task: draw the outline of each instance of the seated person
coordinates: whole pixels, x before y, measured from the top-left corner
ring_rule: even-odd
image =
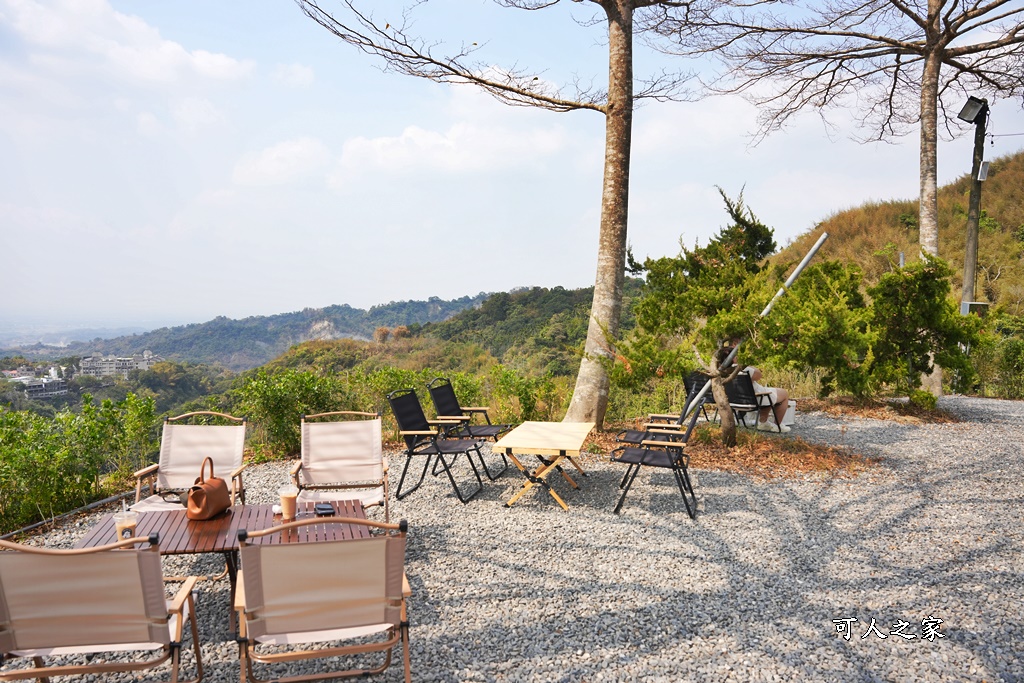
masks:
[[[779,431],[783,433],[791,431],[789,427],[782,425],[783,420],[788,409],[788,391],[784,389],[764,386],[759,383],[762,376],[761,370],[754,366],[749,366],[744,369],[751,378],[755,394],[769,394],[772,406],[771,408],[765,407],[759,411],[759,421],[756,429],[763,431]],[[773,411],[778,426],[769,421],[771,416],[769,410]]]

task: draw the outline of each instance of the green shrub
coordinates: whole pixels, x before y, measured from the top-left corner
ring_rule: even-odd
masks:
[[[937,399],[934,395],[927,391],[921,390],[915,390],[910,392],[909,401],[912,405],[925,410],[934,410],[937,405]]]
[[[48,419],[27,411],[12,411],[0,407],[0,523],[3,530],[8,531],[64,513],[127,487],[131,472],[147,461],[156,448],[155,432],[158,423],[152,398],[140,399],[129,393],[125,401],[116,404],[107,400],[96,406],[89,395],[84,396],[81,414],[75,414],[65,410]]]

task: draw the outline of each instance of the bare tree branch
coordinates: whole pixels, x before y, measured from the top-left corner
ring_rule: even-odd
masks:
[[[470,84],[476,85],[503,102],[517,106],[534,106],[561,112],[583,109],[604,112],[604,104],[591,93],[577,92],[575,100],[563,97],[537,74],[521,71],[516,68],[503,69],[479,62],[467,62],[468,58],[480,48],[476,43],[461,46],[453,55],[435,58],[433,51],[438,45],[412,38],[407,32],[408,14],[403,15],[398,26],[386,21],[383,26],[370,15],[359,11],[350,0],[341,0],[355,21],[347,23],[321,8],[316,0],[295,0],[306,15],[347,43],[368,54],[383,59],[384,69],[441,83]]]
[[[716,93],[741,93],[760,108],[756,141],[786,125],[794,114],[810,108],[823,115],[826,109],[856,112],[861,126],[874,132],[870,139],[881,140],[905,133],[919,123],[921,139],[921,243],[924,250],[937,254],[936,123],[939,111],[948,124],[951,107],[945,100],[970,93],[980,96],[1010,96],[1024,93],[1024,6],[1017,0],[791,0],[782,3],[764,0],[694,0],[683,14],[662,11],[651,28],[674,43],[671,53],[691,57],[712,55],[727,68],[705,87]]]

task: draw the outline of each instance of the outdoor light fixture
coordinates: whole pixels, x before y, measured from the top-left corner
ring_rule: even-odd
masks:
[[[970,95],[967,102],[956,117],[968,123],[975,123],[978,116],[987,106],[987,101]]]
[[[971,174],[972,180],[969,197],[969,203],[966,228],[965,264],[962,290],[961,313],[966,314],[970,312],[970,304],[974,303],[978,244],[978,230],[981,211],[980,203],[982,182],[988,177],[989,165],[984,160],[984,143],[989,116],[988,100],[969,95],[968,100],[956,117],[975,126],[973,161]]]

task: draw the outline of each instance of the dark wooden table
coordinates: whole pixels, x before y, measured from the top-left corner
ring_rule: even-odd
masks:
[[[171,555],[219,552],[236,554],[239,547],[237,533],[241,528],[252,532],[283,524],[281,516],[273,514],[271,505],[236,505],[217,518],[201,521],[188,520],[184,510],[139,512],[135,536],[144,537],[155,532],[159,534],[161,554]],[[249,543],[269,544],[291,542],[311,542],[369,537],[369,529],[361,526],[334,524],[317,524],[290,531],[286,534],[275,534],[253,539]],[[76,544],[75,548],[88,548],[116,542],[115,528],[112,514],[105,516]],[[365,513],[359,500],[333,501],[337,516],[365,519]],[[297,519],[313,518],[313,503],[298,503]]]
[[[139,511],[135,536],[142,537],[155,533],[159,534],[160,554],[165,555],[220,553],[224,555],[230,587],[230,605],[234,604],[239,564],[238,530],[256,531],[282,525],[282,516],[273,514],[272,505],[235,505],[217,518],[200,521],[187,519],[185,509],[166,511]],[[371,535],[368,527],[345,524],[312,524],[283,533],[248,539],[247,543],[262,544],[298,543],[367,538]],[[116,532],[112,514],[107,514],[76,544],[75,548],[87,548],[116,542]],[[365,512],[360,500],[332,501],[338,517],[365,519]],[[312,503],[299,502],[297,506],[297,520],[315,517]],[[230,632],[235,633],[234,610],[229,615]]]

